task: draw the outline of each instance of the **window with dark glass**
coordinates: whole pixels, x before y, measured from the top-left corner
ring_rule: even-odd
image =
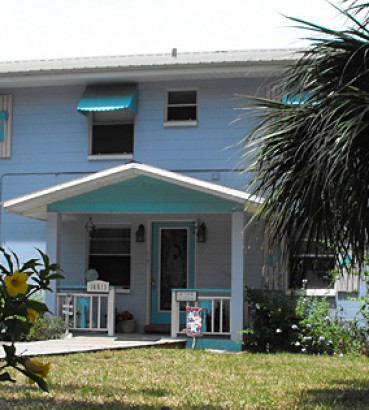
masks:
[[[133,155],[134,149],[134,115],[128,110],[124,110],[120,111],[91,113],[90,146],[90,155],[94,156],[107,155]]]
[[[130,228],[96,228],[91,232],[89,246],[89,269],[95,269],[99,274],[99,280],[109,281],[111,285],[127,288],[130,287],[131,257],[131,232]]]
[[[93,125],[92,134],[92,155],[125,154],[133,154],[133,134],[134,128],[133,124],[106,124],[101,123]]]
[[[304,241],[301,241],[296,248],[296,253],[292,256],[291,267],[291,271],[289,277],[289,288],[294,289],[302,288],[303,280],[306,280],[306,287],[310,289],[324,289],[333,287],[333,280],[331,272],[335,267],[335,259],[333,254],[329,248],[321,244],[315,243],[308,243]]]
[[[167,97],[167,104],[166,121],[170,122],[173,121],[197,121],[197,91],[192,90],[190,91],[169,91]]]

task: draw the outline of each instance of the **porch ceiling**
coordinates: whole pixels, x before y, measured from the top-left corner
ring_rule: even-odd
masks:
[[[249,212],[253,212],[260,205],[261,200],[243,192],[150,166],[138,163],[132,163],[98,172],[87,177],[81,178],[21,197],[6,201],[2,204],[7,212],[39,219],[47,219],[47,212],[74,213],[125,212],[129,213],[146,212],[154,213],[229,212],[242,210],[245,204]]]

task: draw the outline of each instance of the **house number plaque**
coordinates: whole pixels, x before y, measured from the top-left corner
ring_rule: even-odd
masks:
[[[197,292],[195,291],[177,291],[176,294],[176,301],[179,302],[196,302],[197,300]]]

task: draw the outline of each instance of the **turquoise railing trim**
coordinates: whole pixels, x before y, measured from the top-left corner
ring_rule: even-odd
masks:
[[[78,297],[77,300],[77,308],[81,315],[80,324],[81,328],[85,329],[87,326],[87,324],[86,315],[90,308],[90,299],[87,297]]]

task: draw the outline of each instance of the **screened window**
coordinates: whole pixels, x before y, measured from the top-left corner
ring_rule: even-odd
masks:
[[[184,91],[168,91],[167,96],[166,119],[167,122],[195,122],[198,120],[197,105],[197,90],[186,90]]]
[[[89,252],[89,269],[96,269],[99,274],[99,279],[110,282],[111,285],[118,286],[126,288],[130,288],[131,256],[131,230],[128,228],[95,228],[90,235]]]

